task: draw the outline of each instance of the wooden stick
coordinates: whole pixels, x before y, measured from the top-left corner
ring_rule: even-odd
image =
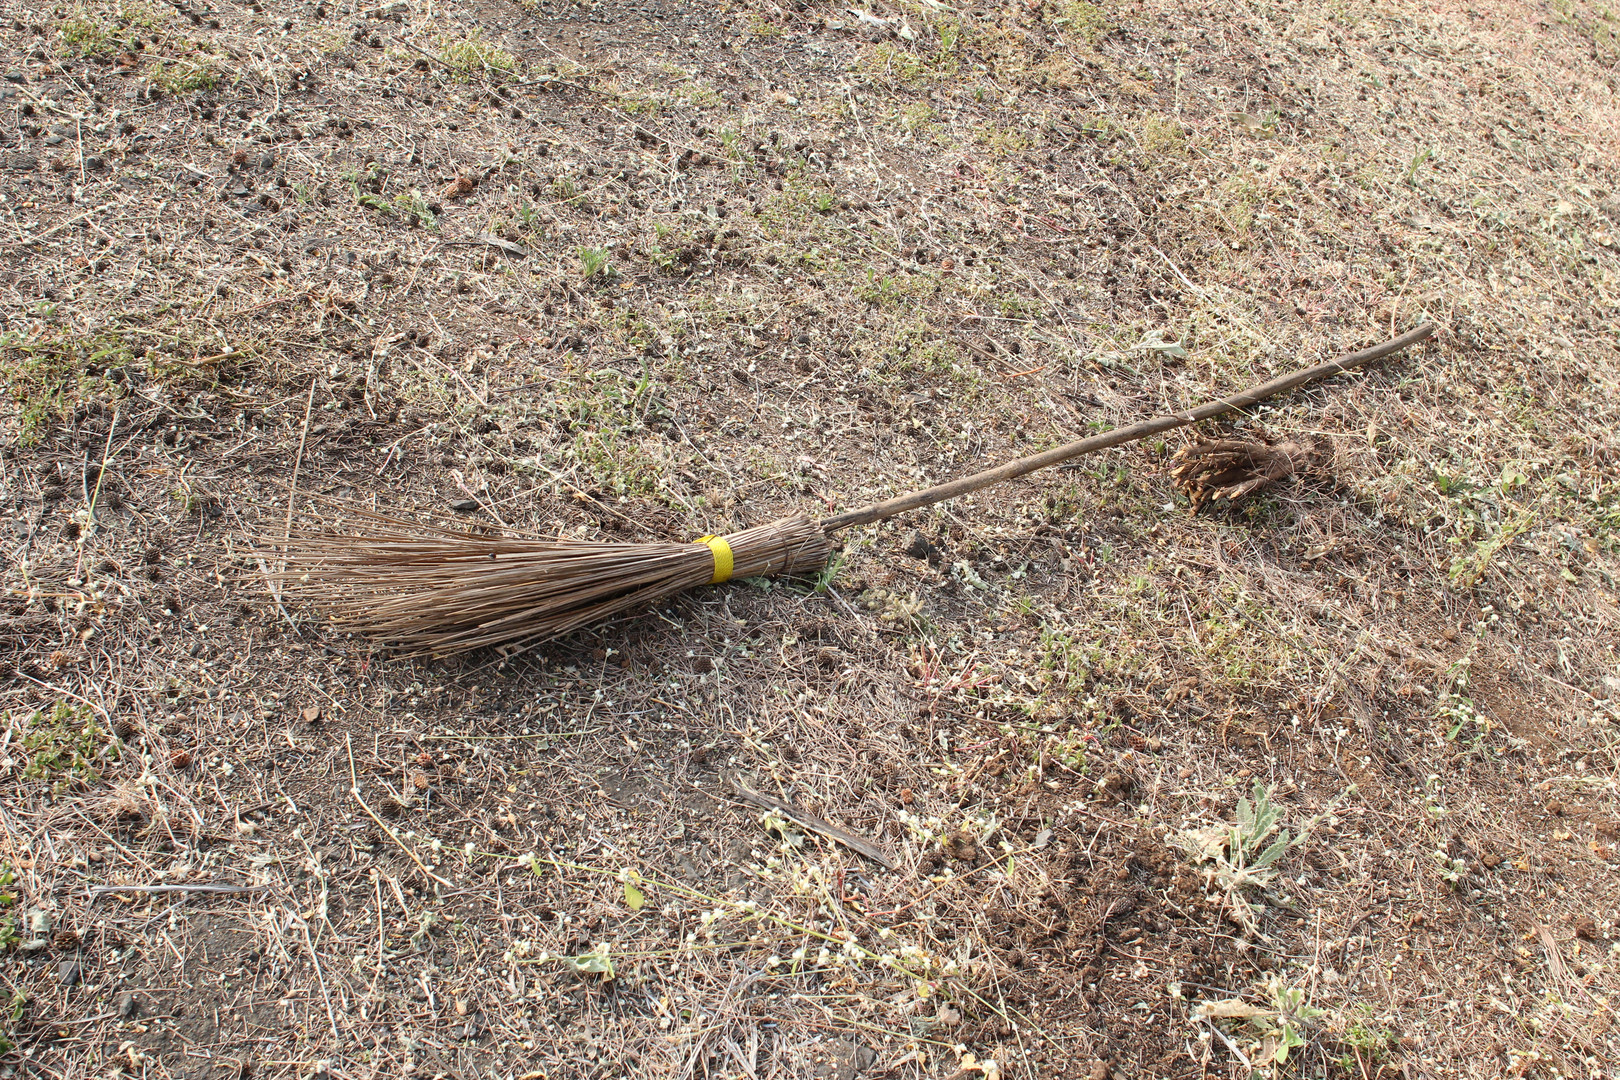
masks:
[[[154,894],[173,893],[251,894],[266,891],[269,887],[264,885],[248,886],[238,886],[194,883],[190,884],[151,885],[109,885],[91,886],[88,890],[88,897],[92,901],[105,894],[134,893]]]
[[[822,520],[819,525],[829,535],[843,529],[878,521],[964,495],[1089,453],[1144,439],[1153,435],[1256,404],[1261,401],[1335,374],[1347,372],[1402,350],[1433,335],[1435,324],[1427,321],[1407,333],[1379,345],[1270,380],[1235,395],[1209,402],[1187,413],[1168,415],[1110,431],[1016,460],[985,471]]]
[[[751,789],[732,776],[726,781],[728,786],[738,797],[793,821],[802,827],[821,834],[871,859],[891,871],[897,869],[897,864],[893,858],[870,841],[834,826],[819,817],[783,801]]]

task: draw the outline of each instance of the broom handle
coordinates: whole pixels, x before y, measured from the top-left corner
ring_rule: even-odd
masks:
[[[843,529],[878,521],[967,494],[1089,453],[1136,441],[1156,434],[1247,407],[1271,397],[1335,374],[1351,371],[1424,340],[1434,332],[1435,324],[1428,321],[1402,335],[1378,345],[1270,380],[1235,395],[1209,402],[1187,413],[1168,415],[1109,431],[1013,461],[985,471],[822,520],[821,527],[829,535]]]

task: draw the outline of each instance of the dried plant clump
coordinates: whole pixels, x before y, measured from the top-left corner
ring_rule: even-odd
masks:
[[[1172,459],[1171,477],[1192,502],[1193,512],[1197,513],[1212,501],[1232,504],[1293,475],[1320,469],[1331,457],[1331,448],[1325,441],[1308,437],[1291,437],[1272,442],[1235,439],[1199,440],[1180,449]]]

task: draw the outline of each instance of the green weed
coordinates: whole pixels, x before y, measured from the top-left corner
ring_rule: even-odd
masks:
[[[1071,0],[1062,6],[1062,15],[1053,22],[1058,25],[1066,25],[1079,34],[1093,48],[1109,33],[1115,28],[1099,6],[1084,0]]]
[[[1270,790],[1257,780],[1252,791],[1252,799],[1239,798],[1235,824],[1221,823],[1208,828],[1182,831],[1173,838],[1197,864],[1207,864],[1206,877],[1210,885],[1217,889],[1237,922],[1251,933],[1258,933],[1257,913],[1261,908],[1248,900],[1249,891],[1269,886],[1278,877],[1275,865],[1290,847],[1303,841],[1305,834],[1295,837],[1280,826],[1281,810],[1272,803]]]
[[[1499,551],[1528,530],[1535,523],[1536,515],[1531,512],[1520,512],[1499,527],[1493,534],[1476,543],[1472,551],[1454,560],[1449,573],[1451,584],[1459,590],[1471,589],[1483,579],[1493,559]]]
[[[599,281],[611,279],[615,274],[610,262],[610,253],[604,249],[582,247],[577,250],[580,266],[581,277],[587,281]]]
[[[1387,1060],[1397,1041],[1396,1033],[1366,1018],[1359,1018],[1349,1024],[1338,1040],[1349,1052],[1338,1057],[1335,1062],[1342,1070],[1351,1075],[1366,1075],[1368,1066],[1376,1066]]]
[[[120,743],[98,725],[91,706],[59,703],[48,712],[34,711],[24,722],[22,745],[30,757],[23,773],[26,778],[50,781],[56,791],[75,782],[91,784],[100,780],[102,767],[108,762],[119,760]]]
[[[134,359],[130,347],[122,337],[112,333],[98,333],[83,337],[44,335],[25,336],[15,332],[0,334],[0,379],[17,407],[18,441],[21,446],[35,445],[53,425],[66,417],[77,404],[100,393],[106,385],[99,372],[103,368],[119,366]]]
[[[119,44],[111,26],[82,9],[76,11],[62,19],[57,28],[62,44],[61,52],[65,55],[82,57],[107,56],[118,50]]]
[[[447,43],[440,48],[439,60],[460,81],[467,81],[474,73],[510,75],[516,68],[516,61],[511,53],[495,45],[483,41],[477,35],[462,40]]]
[[[1180,124],[1169,118],[1155,114],[1150,114],[1142,119],[1139,139],[1142,150],[1149,154],[1168,157],[1181,155],[1185,149],[1185,134]]]
[[[10,864],[0,864],[0,952],[8,951],[20,942],[17,920],[14,910],[18,897],[13,887],[15,883],[15,871]]]
[[[437,229],[437,219],[419,189],[412,188],[409,192],[395,196],[392,209],[410,223],[432,229]]]
[[[1082,641],[1067,627],[1048,623],[1041,626],[1039,649],[1039,667],[1045,673],[1047,683],[1055,689],[1066,691],[1076,691],[1082,689],[1099,661],[1101,650],[1094,644]]]
[[[151,73],[152,83],[169,94],[181,94],[211,89],[217,86],[221,80],[221,72],[212,60],[177,60],[169,62],[159,62]]]
[[[1430,146],[1419,151],[1412,160],[1402,181],[1408,186],[1416,186],[1416,177],[1420,168],[1433,157],[1434,147]]]

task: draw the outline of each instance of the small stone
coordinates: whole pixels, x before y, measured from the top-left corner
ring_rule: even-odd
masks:
[[[311,706],[302,710],[302,714],[303,718],[306,723],[316,723],[321,719],[322,711],[319,706]]]
[[[60,982],[67,986],[72,986],[78,983],[82,973],[80,965],[76,961],[65,960],[58,963],[57,975]]]
[[[902,550],[904,554],[920,559],[927,559],[938,554],[938,548],[919,530],[913,530],[909,535]]]
[[[106,167],[105,159],[98,155],[90,155],[85,158],[84,162],[85,166],[88,171],[100,171]]]
[[[479,504],[476,500],[470,499],[456,501],[450,504],[450,509],[455,512],[460,513],[472,513],[477,512],[480,508]]]
[[[137,1012],[137,1000],[132,992],[126,991],[118,996],[115,1007],[118,1016],[126,1019],[131,1017]]]

